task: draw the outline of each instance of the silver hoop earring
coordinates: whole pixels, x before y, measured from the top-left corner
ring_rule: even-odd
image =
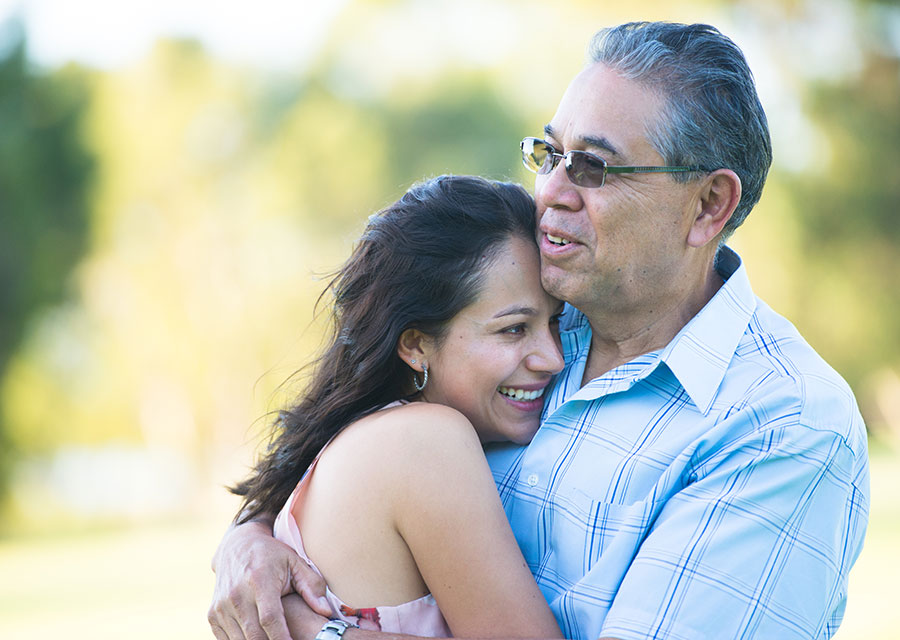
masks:
[[[424,363],[422,364],[424,374],[422,382],[420,386],[415,370],[413,374],[414,384],[417,391],[419,392],[423,391],[427,384],[428,380],[428,370],[427,365]]]

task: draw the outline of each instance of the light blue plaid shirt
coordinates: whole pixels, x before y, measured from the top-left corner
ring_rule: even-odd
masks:
[[[848,572],[861,549],[869,511],[869,481],[865,427],[849,387],[803,340],[794,327],[754,296],[739,256],[723,247],[716,267],[727,283],[664,349],[637,358],[580,387],[592,335],[586,318],[570,307],[563,322],[562,341],[567,364],[547,398],[543,425],[529,446],[491,446],[488,455],[506,511],[525,557],[567,637],[588,640],[607,635],[624,639],[777,638],[829,638],[837,628],[845,610]]]

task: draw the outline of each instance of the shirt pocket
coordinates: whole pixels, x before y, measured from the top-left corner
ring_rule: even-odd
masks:
[[[542,519],[548,542],[543,570],[545,577],[556,581],[565,591],[580,582],[585,589],[598,591],[593,595],[600,597],[609,590],[610,600],[623,576],[652,525],[655,512],[653,500],[647,499],[629,504],[619,504],[593,500],[581,491],[559,491],[547,503]]]

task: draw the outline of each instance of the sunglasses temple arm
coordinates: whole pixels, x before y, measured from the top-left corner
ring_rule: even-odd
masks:
[[[699,169],[695,167],[669,166],[606,166],[606,172],[611,174],[632,173],[663,173],[686,172],[698,171]]]

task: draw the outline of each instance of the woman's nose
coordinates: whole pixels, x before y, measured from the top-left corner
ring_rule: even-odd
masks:
[[[564,360],[557,341],[550,331],[541,337],[532,354],[530,355],[527,363],[530,369],[537,371],[553,374],[560,372],[564,366]]]

